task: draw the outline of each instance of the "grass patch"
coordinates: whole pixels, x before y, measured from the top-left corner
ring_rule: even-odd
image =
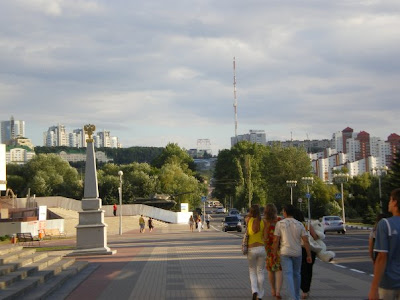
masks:
[[[367,224],[359,222],[346,222],[347,225],[353,225],[360,226],[369,227],[373,227],[373,225],[371,224]]]
[[[70,246],[64,245],[66,246],[58,246],[40,247],[35,247],[36,251],[36,252],[53,251],[73,250],[77,249],[76,248],[76,246]]]

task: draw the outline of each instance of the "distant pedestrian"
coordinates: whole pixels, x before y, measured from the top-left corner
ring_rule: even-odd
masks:
[[[203,224],[202,226],[202,223],[201,216],[199,215],[198,214],[197,224],[198,228],[198,232],[201,232]]]
[[[150,217],[149,216],[148,223],[149,230],[151,233],[154,227],[153,223],[153,219]]]
[[[261,299],[264,295],[265,264],[266,262],[266,254],[264,241],[265,241],[268,233],[266,224],[265,220],[261,219],[260,210],[259,205],[255,204],[251,206],[249,214],[247,215],[245,219],[247,226],[246,230],[249,236],[248,243],[248,252],[247,256],[249,267],[249,271],[253,300]]]
[[[206,214],[206,220],[207,228],[210,229],[210,221],[212,218],[210,214]]]
[[[143,215],[141,215],[141,217],[139,219],[140,233],[144,233],[145,231],[145,221],[143,217]]]
[[[391,192],[387,210],[392,213],[393,216],[389,218],[384,218],[380,220],[377,226],[374,252],[380,253],[376,256],[374,267],[374,274],[369,293],[369,300],[375,300],[379,299],[388,300],[396,300],[400,299],[400,227],[400,187]]]
[[[117,207],[116,203],[114,203],[113,208],[113,213],[115,217],[117,213]]]
[[[189,223],[190,231],[193,232],[194,230],[194,224],[195,222],[192,214],[189,219]]]
[[[197,231],[198,227],[198,215],[196,214],[194,216],[195,224],[195,228]]]
[[[271,288],[271,295],[280,299],[281,299],[280,293],[282,285],[282,268],[280,262],[280,256],[279,250],[275,256],[272,250],[274,235],[275,227],[277,222],[281,220],[281,218],[277,216],[277,209],[275,205],[271,203],[268,203],[265,208],[264,213],[264,218],[266,222],[267,230],[267,235],[265,240],[266,260],[266,268],[268,272],[268,277]]]
[[[277,222],[274,234],[273,254],[277,255],[279,246],[280,248],[280,255],[283,274],[283,278],[286,283],[286,288],[288,289],[289,299],[300,300],[301,267],[302,257],[302,240],[307,254],[306,259],[307,263],[312,263],[311,253],[307,233],[303,224],[295,219],[293,217],[297,209],[292,205],[286,205],[283,211],[284,219],[278,222]]]

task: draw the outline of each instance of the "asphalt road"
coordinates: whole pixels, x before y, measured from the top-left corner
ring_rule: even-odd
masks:
[[[346,234],[339,234],[335,232],[328,232],[324,241],[327,246],[327,250],[335,251],[336,255],[335,259],[331,263],[332,267],[343,269],[343,272],[351,272],[359,274],[361,276],[370,276],[373,272],[373,265],[368,253],[368,244],[369,230],[353,229],[347,229]],[[211,226],[216,230],[222,230],[222,221],[226,214],[213,214],[212,217]],[[232,231],[227,233],[240,238],[245,234],[234,231]]]
[[[355,271],[363,272],[367,274],[373,274],[373,265],[368,253],[368,241],[370,230],[351,229],[347,229],[346,234],[328,233],[326,235],[325,242],[328,249],[336,253],[336,257],[332,263],[348,268]]]

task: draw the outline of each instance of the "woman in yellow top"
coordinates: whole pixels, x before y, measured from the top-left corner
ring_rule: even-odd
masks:
[[[247,256],[249,264],[249,270],[251,286],[253,297],[252,299],[261,299],[264,295],[264,278],[266,254],[264,243],[268,233],[267,231],[267,227],[264,220],[261,219],[260,210],[259,206],[255,204],[251,206],[250,211],[246,218],[247,229],[246,229],[249,235],[248,244],[248,252]]]

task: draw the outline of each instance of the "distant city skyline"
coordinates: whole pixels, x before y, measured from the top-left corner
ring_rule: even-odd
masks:
[[[278,141],[287,142],[292,140],[290,139],[280,140],[270,139],[268,136],[268,132],[262,129],[250,129],[247,133],[239,134],[240,140],[247,140],[255,142],[263,143],[264,140],[265,144],[274,141]],[[186,147],[178,144],[179,146],[188,150],[191,149],[195,149],[199,147],[199,141],[207,141],[207,149],[210,148],[213,150],[211,146],[213,142],[207,138],[198,139],[194,139],[195,141],[192,146]],[[327,134],[325,138],[315,139],[310,138],[300,139],[293,139],[293,132],[291,136],[293,141],[318,140],[331,140],[336,133],[350,127],[347,126],[334,132]],[[386,141],[389,136],[395,132],[388,133],[386,136],[377,136],[368,131],[364,129],[354,130],[354,132],[358,132],[365,131],[369,133],[371,137],[375,137],[380,139]],[[69,127],[64,124],[53,122],[54,124],[58,124],[63,126],[68,133],[72,133],[79,129]],[[23,120],[19,120],[17,121],[24,125],[24,132],[31,132],[30,125]],[[35,146],[44,146],[43,135],[42,131],[42,140],[37,144],[35,140],[27,134],[26,138],[30,138]],[[123,145],[122,147],[145,146],[164,147],[168,144],[156,146],[152,145]],[[102,129],[100,130],[96,130],[94,134],[98,134],[100,132],[110,132],[107,130]],[[47,128],[48,129],[43,131],[45,132],[58,125],[52,125]],[[231,141],[231,145],[234,138],[233,136],[229,137]],[[0,120],[2,123],[10,121],[4,120]],[[213,155],[217,155],[218,152],[213,151]],[[113,132],[113,135],[117,137],[118,135]],[[231,146],[230,146],[225,149],[229,149]],[[10,119],[14,116],[10,116]],[[257,139],[261,139],[260,141]]]

